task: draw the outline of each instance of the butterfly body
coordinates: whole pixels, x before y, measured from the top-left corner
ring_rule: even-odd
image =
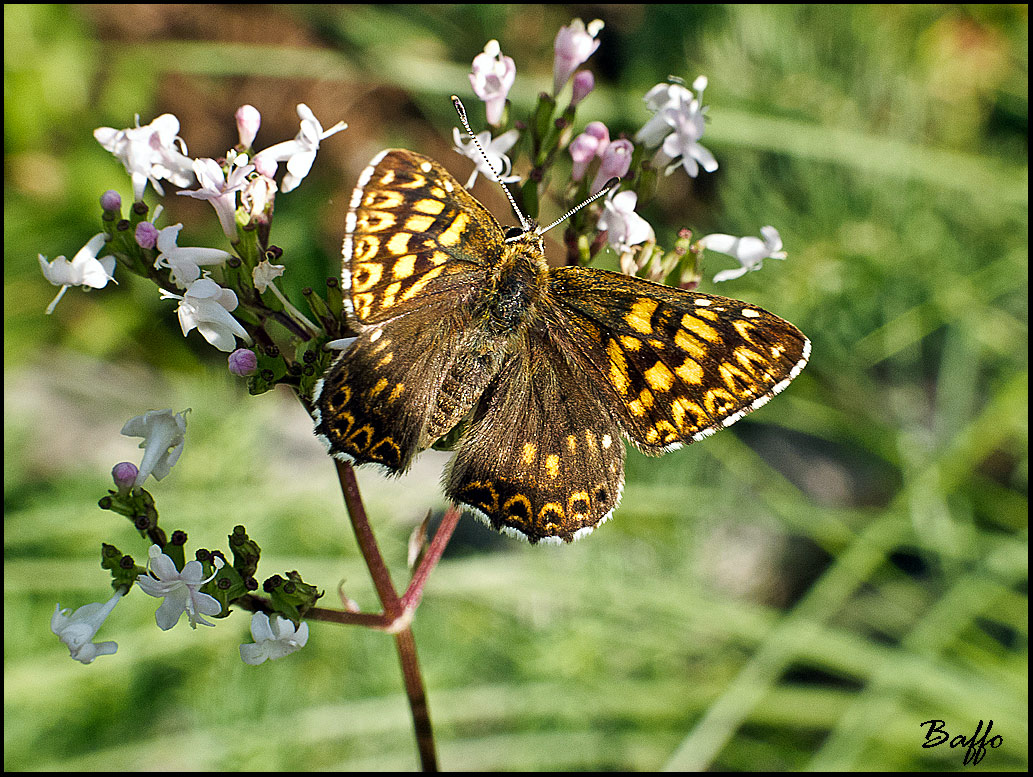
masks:
[[[359,178],[347,219],[343,274],[349,321],[360,334],[319,383],[314,399],[316,431],[332,454],[357,463],[377,463],[393,474],[405,472],[415,456],[461,424],[466,424],[444,479],[446,495],[470,508],[493,527],[532,541],[572,541],[611,516],[623,490],[624,435],[646,453],[658,454],[709,435],[764,404],[803,369],[810,343],[795,327],[763,310],[735,300],[684,291],[606,271],[577,267],[549,268],[536,230],[506,230],[437,163],[407,150],[388,150],[377,156]]]

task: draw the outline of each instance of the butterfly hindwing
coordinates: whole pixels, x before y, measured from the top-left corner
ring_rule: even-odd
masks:
[[[619,501],[623,486],[624,447],[617,423],[592,395],[584,381],[549,341],[529,332],[524,343],[504,367],[483,398],[478,417],[464,435],[445,478],[447,494],[456,501],[467,504],[496,529],[519,534],[531,541],[575,539],[608,518]]]

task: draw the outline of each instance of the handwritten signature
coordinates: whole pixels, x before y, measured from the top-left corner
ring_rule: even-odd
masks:
[[[972,736],[967,738],[962,733],[951,738],[945,726],[945,720],[926,720],[919,726],[929,728],[925,735],[925,741],[922,745],[923,748],[931,748],[948,742],[951,749],[961,746],[967,748],[963,764],[978,764],[983,758],[987,751],[987,747],[994,748],[1000,747],[1004,741],[1001,735],[989,736],[993,726],[993,720],[988,720],[985,732],[979,737],[983,727],[984,721],[980,720]]]

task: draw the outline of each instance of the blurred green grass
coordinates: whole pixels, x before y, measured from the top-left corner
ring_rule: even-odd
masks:
[[[5,40],[5,757],[5,769],[376,770],[412,768],[417,764],[396,659],[385,635],[315,624],[306,650],[260,669],[243,666],[235,646],[247,638],[247,619],[238,612],[211,630],[157,632],[150,604],[137,593],[120,604],[97,638],[118,640],[119,653],[86,667],[73,663],[47,627],[55,602],[72,607],[107,596],[96,552],[103,540],[143,558],[133,530],[96,509],[112,463],[138,455],[120,425],[147,408],[192,407],[185,453],[172,476],[153,489],[166,525],[184,528],[193,546],[217,546],[238,521],[266,548],[263,574],[297,568],[332,595],[339,581],[367,609],[376,603],[344,516],[333,473],[300,408],[288,396],[245,397],[212,348],[181,336],[169,306],[142,282],[66,297],[52,318],[41,315],[54,290],[40,278],[35,253],[72,255],[96,229],[97,197],[106,187],[129,191],[122,169],[93,141],[91,130],[174,112],[195,155],[218,155],[235,141],[231,112],[247,101],[263,111],[262,145],[295,134],[294,103],[305,100],[326,124],[344,118],[352,128],[324,144],[312,176],[279,205],[274,241],[299,262],[286,277],[293,294],[335,272],[345,205],[358,171],[382,146],[404,145],[450,163],[451,92],[466,94],[469,61],[494,36],[518,65],[515,105],[525,108],[551,81],[551,39],[575,15],[604,17],[603,43],[590,62],[600,84],[578,115],[631,134],[647,118],[640,96],[668,74],[710,76],[707,144],[722,165],[710,178],[669,177],[647,216],[665,238],[682,226],[746,235],[774,223],[791,256],[718,291],[757,302],[799,325],[815,342],[812,362],[790,390],[731,430],[655,461],[630,453],[624,503],[608,525],[570,548],[532,548],[491,534],[468,519],[430,583],[414,625],[444,769],[932,770],[961,768],[962,749],[922,749],[922,720],[943,719],[953,736],[991,717],[1004,742],[977,769],[1027,769],[1028,383],[1027,10],[1020,6],[299,6],[5,6]],[[406,536],[426,510],[443,506],[437,481],[445,456],[429,452],[403,481],[359,474],[385,555],[401,579]],[[182,219],[198,244],[217,242],[207,205],[170,198],[168,224]],[[477,188],[496,213],[507,212],[498,192]]]

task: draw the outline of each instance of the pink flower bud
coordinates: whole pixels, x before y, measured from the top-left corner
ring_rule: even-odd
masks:
[[[577,72],[574,76],[572,86],[572,90],[571,107],[577,106],[594,88],[594,77],[591,71],[585,70]]]
[[[624,138],[610,142],[603,153],[599,169],[588,192],[592,193],[598,192],[612,177],[622,178],[626,175],[630,167],[634,147],[632,143]]]
[[[108,190],[101,195],[100,200],[101,207],[104,211],[115,212],[120,212],[121,206],[121,198],[118,192],[113,190]]]
[[[134,485],[138,473],[138,469],[132,462],[122,462],[113,466],[112,475],[115,484],[119,491],[123,492]]]
[[[235,115],[240,144],[245,149],[250,148],[254,141],[260,126],[261,119],[259,111],[251,105],[247,104],[238,108]]]
[[[245,377],[253,373],[257,370],[258,362],[256,354],[252,351],[248,349],[241,348],[232,352],[228,358],[228,368],[231,373],[238,376]]]
[[[144,221],[138,224],[135,231],[135,240],[138,245],[143,248],[150,249],[155,247],[159,232],[152,222]]]

